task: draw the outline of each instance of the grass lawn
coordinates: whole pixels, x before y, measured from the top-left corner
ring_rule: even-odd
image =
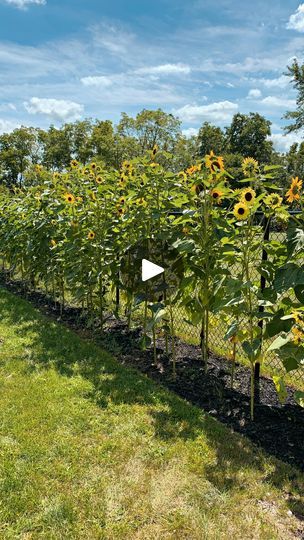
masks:
[[[245,439],[231,432],[215,420],[152,382],[141,374],[121,366],[105,351],[44,317],[27,302],[0,288],[0,539],[175,539],[200,540],[301,538],[300,521],[294,516],[303,512],[303,475],[260,451]]]

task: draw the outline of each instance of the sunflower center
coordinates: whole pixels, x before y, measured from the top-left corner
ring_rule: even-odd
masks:
[[[249,202],[251,201],[253,197],[252,193],[248,192],[245,194],[245,199],[248,203]]]
[[[238,214],[240,215],[244,215],[245,212],[244,207],[243,209],[242,207],[238,209]]]

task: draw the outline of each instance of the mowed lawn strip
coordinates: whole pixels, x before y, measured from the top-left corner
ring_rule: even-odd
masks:
[[[114,358],[93,343],[84,340],[61,325],[47,319],[27,302],[0,288],[0,538],[7,539],[200,539],[277,539],[301,538],[301,522],[296,517],[303,509],[303,474],[266,455],[240,436],[234,434],[215,420],[154,383],[143,375],[119,365]]]

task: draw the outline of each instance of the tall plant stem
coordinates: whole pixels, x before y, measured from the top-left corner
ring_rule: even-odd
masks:
[[[175,381],[176,378],[176,359],[175,340],[174,321],[173,315],[173,311],[171,301],[169,306],[170,320],[170,330],[171,334],[172,350],[173,373],[173,377]]]

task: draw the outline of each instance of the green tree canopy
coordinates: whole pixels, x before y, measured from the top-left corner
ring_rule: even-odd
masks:
[[[287,71],[286,75],[290,77],[294,87],[297,92],[297,97],[296,104],[297,106],[296,111],[290,111],[285,114],[284,118],[292,120],[292,123],[285,127],[285,129],[288,133],[300,130],[304,127],[304,64],[300,65],[295,58],[292,65],[287,67],[288,71]]]
[[[202,157],[210,153],[211,150],[213,150],[215,154],[223,154],[225,149],[226,140],[225,135],[221,128],[213,125],[208,122],[204,122],[198,133],[197,141],[198,155]]]
[[[270,162],[273,150],[273,143],[268,139],[271,134],[271,123],[258,113],[253,113],[245,114],[237,113],[233,118],[232,122],[230,127],[226,129],[226,133],[228,148],[228,152],[232,154],[240,154],[244,157],[252,157],[262,163],[268,163]]]

